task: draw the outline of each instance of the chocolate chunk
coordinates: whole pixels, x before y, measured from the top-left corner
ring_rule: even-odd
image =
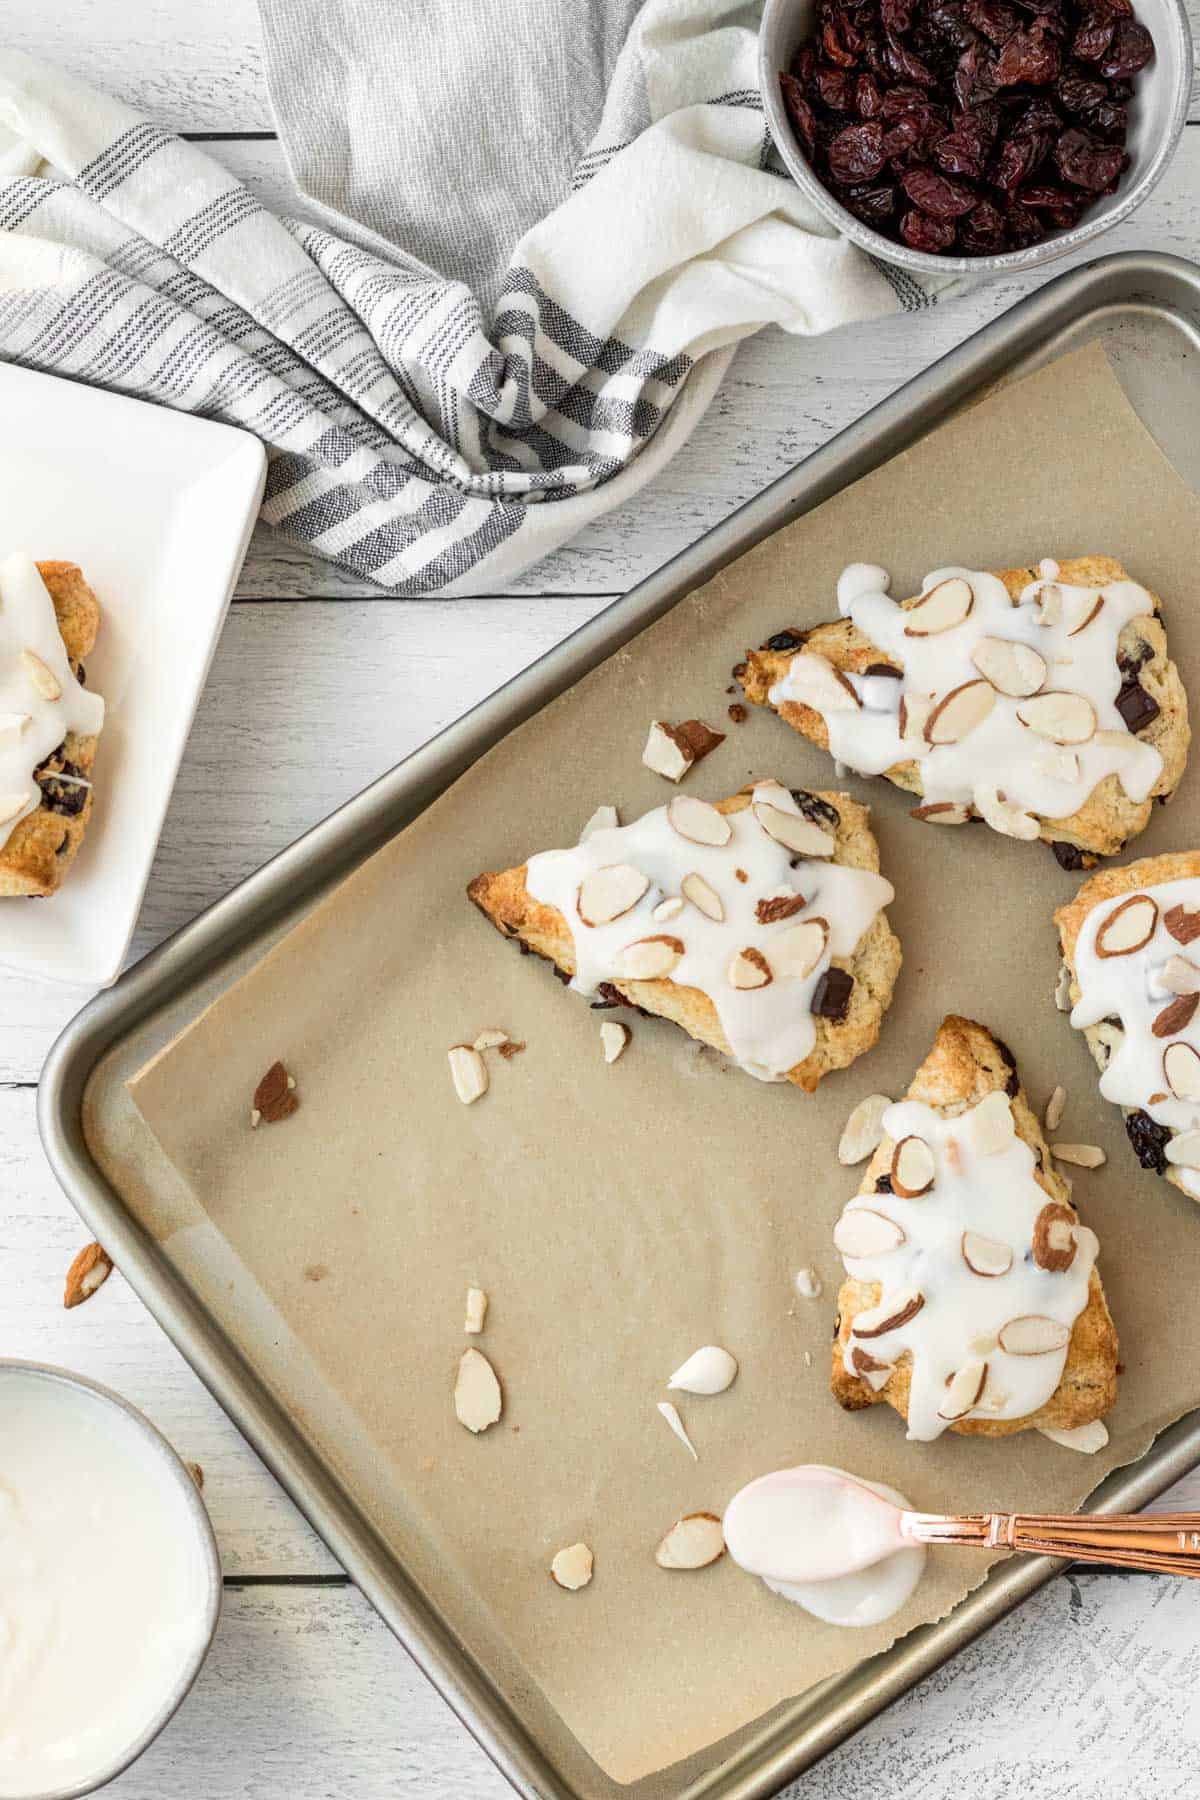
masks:
[[[1053,841],[1050,846],[1059,864],[1064,870],[1075,872],[1084,868],[1084,853],[1078,846],[1062,841]]]
[[[1015,1057],[1007,1045],[997,1037],[994,1041],[1004,1063],[1009,1071],[1009,1075],[1005,1085],[1005,1092],[1010,1099],[1016,1097],[1020,1086]]]
[[[784,652],[798,649],[806,642],[807,632],[792,628],[777,633],[768,639],[764,648],[771,651]]]
[[[890,1193],[894,1192],[891,1175],[885,1172],[876,1179],[875,1190],[878,1193]]]
[[[1163,1175],[1167,1166],[1165,1148],[1172,1135],[1169,1128],[1157,1123],[1145,1112],[1139,1109],[1132,1112],[1125,1118],[1125,1127],[1132,1147],[1142,1167]]]
[[[740,703],[733,703],[727,709],[729,719],[736,724],[744,723],[748,715],[746,707]]]
[[[1159,704],[1146,691],[1136,679],[1127,679],[1122,685],[1116,698],[1115,705],[1130,732],[1137,733],[1154,720],[1160,712]]]
[[[812,1014],[837,1022],[843,1021],[847,1015],[854,984],[853,978],[846,971],[830,966],[819,979],[811,1004]]]
[[[807,790],[793,789],[790,794],[805,819],[836,833],[841,821],[841,816],[837,809],[817,795]]]
[[[875,676],[902,679],[902,671],[887,663],[877,662],[867,666],[863,672],[867,676]]]

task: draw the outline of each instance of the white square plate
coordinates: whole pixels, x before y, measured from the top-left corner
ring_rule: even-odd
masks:
[[[27,974],[101,987],[116,979],[128,948],[187,737],[255,520],[265,477],[266,455],[258,440],[244,431],[0,363],[0,412],[8,433],[0,447],[0,556],[23,549],[39,560],[70,560],[81,566],[101,605],[100,633],[86,669],[87,685],[106,699],[106,720],[95,760],[95,806],[83,845],[59,892],[50,899],[0,898],[0,964]]]

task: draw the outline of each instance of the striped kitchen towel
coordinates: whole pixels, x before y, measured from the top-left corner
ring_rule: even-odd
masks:
[[[893,279],[827,227],[771,163],[755,73],[755,9],[726,0],[461,0],[412,0],[400,11],[369,0],[262,0],[272,92],[306,217],[280,221],[211,157],[109,98],[12,50],[0,54],[0,356],[249,428],[271,453],[263,517],[320,554],[400,595],[481,593],[500,586],[650,480],[688,435],[713,395],[739,339],[771,322],[803,335],[930,301],[929,291]]]

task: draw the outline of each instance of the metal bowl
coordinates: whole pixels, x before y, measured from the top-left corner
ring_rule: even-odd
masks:
[[[949,275],[956,272],[985,275],[1031,270],[1092,243],[1106,230],[1129,217],[1159,181],[1182,133],[1192,85],[1192,42],[1183,0],[1137,0],[1137,16],[1154,37],[1156,57],[1137,77],[1127,146],[1132,160],[1116,192],[1097,201],[1076,228],[1057,231],[1033,246],[1000,254],[970,257],[921,253],[876,232],[844,208],[814,175],[796,136],[782,98],[779,77],[811,30],[816,0],[765,0],[759,39],[759,79],[771,134],[782,158],[801,191],[841,233],[879,259],[913,272]]]
[[[0,1359],[0,1383],[10,1374],[72,1388],[98,1407],[118,1410],[130,1422],[160,1460],[169,1479],[178,1485],[207,1573],[207,1595],[202,1629],[196,1647],[186,1664],[181,1667],[165,1701],[137,1737],[114,1758],[111,1765],[81,1783],[28,1796],[28,1800],[74,1800],[97,1791],[119,1776],[145,1751],[178,1710],[191,1689],[209,1651],[219,1619],[223,1588],[219,1554],[210,1519],[191,1475],[170,1444],[143,1414],[114,1392],[97,1383],[57,1367],[13,1359]]]

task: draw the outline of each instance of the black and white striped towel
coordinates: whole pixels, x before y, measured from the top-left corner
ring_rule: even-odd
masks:
[[[271,451],[264,518],[325,556],[401,595],[479,593],[502,584],[644,485],[684,441],[716,390],[737,341],[770,321],[805,335],[929,300],[913,283],[900,295],[879,268],[817,219],[791,183],[772,171],[755,73],[755,7],[712,0],[412,0],[401,10],[369,0],[262,0],[272,93],[307,218],[281,222],[209,156],[116,102],[14,51],[0,51],[0,209],[0,357],[250,428]]]

